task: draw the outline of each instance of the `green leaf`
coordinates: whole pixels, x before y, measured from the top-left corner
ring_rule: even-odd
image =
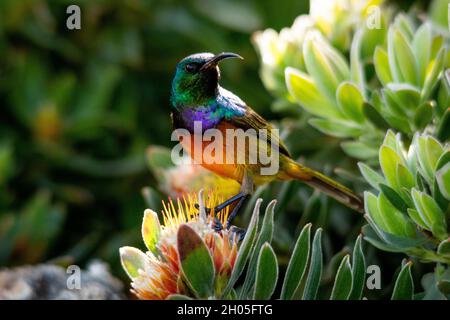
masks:
[[[447,213],[447,216],[450,215],[450,211],[447,212],[447,209],[449,206],[449,199],[442,193],[440,189],[439,182],[445,181],[445,178],[441,177],[441,172],[445,174],[445,169],[443,169],[444,166],[450,164],[450,150],[447,150],[442,154],[437,163],[435,169],[435,176],[434,183],[431,189],[432,195],[434,199],[443,211]]]
[[[390,187],[384,184],[380,184],[380,187],[381,191],[386,198],[391,204],[395,206],[395,208],[401,211],[402,212],[406,213],[408,208],[406,203],[396,191]]]
[[[433,37],[432,42],[430,56],[430,61],[432,60],[436,60],[439,53],[442,49],[444,49],[446,57],[443,59],[448,59],[446,49],[444,36],[441,34],[437,34]]]
[[[414,178],[412,174],[406,166],[400,163],[397,164],[396,173],[396,180],[397,184],[400,188],[405,188],[409,190],[415,186],[415,182]]]
[[[396,29],[400,30],[408,41],[412,40],[413,36],[413,25],[409,17],[405,13],[401,13],[396,16],[393,24]]]
[[[406,215],[403,214],[393,206],[386,196],[383,191],[378,197],[378,209],[383,217],[387,227],[387,231],[397,236],[408,238],[414,238],[416,233],[414,225],[407,219]],[[392,198],[393,197],[391,193]]]
[[[389,226],[388,226],[384,216],[381,213],[381,212],[378,207],[378,199],[375,195],[371,193],[366,191],[365,193],[364,191],[364,198],[365,212],[371,217],[378,227],[385,231],[389,231]]]
[[[280,297],[283,300],[289,300],[295,298],[295,294],[299,287],[306,272],[306,267],[309,259],[310,243],[310,236],[311,224],[306,224],[302,230],[297,240],[291,257],[287,268],[286,273],[284,280]]]
[[[398,122],[403,126],[400,121],[400,119],[407,121],[407,113],[408,109],[404,107],[403,103],[393,90],[389,89],[389,87],[382,88],[383,97],[385,102],[386,110],[384,114],[385,118],[392,122],[391,118],[399,117],[400,118]],[[391,114],[391,117],[387,117]]]
[[[256,239],[260,207],[263,200],[259,198],[256,202],[254,208],[253,213],[244,238],[239,249],[235,264],[231,274],[229,282],[225,288],[222,293],[222,297],[226,297],[229,293],[238,279],[242,273],[245,267]]]
[[[339,120],[321,119],[310,119],[309,122],[313,127],[326,134],[333,136],[342,138],[351,137],[358,137],[361,133],[361,129],[353,123],[348,121]]]
[[[365,286],[366,266],[364,254],[362,250],[362,235],[360,234],[356,240],[353,252],[352,263],[352,277],[353,281],[352,288],[351,292],[348,298],[350,300],[360,300],[362,297],[363,290]]]
[[[380,165],[383,173],[389,185],[396,190],[399,190],[399,186],[397,182],[397,167],[399,164],[403,164],[401,157],[391,148],[387,146],[383,145],[380,149],[379,154]]]
[[[432,42],[432,28],[430,23],[426,22],[420,26],[414,36],[413,40],[412,45],[418,66],[419,78],[419,84],[422,85],[424,81],[427,67],[429,62],[430,57],[430,53]]]
[[[400,157],[403,150],[403,149],[401,141],[400,136],[399,134],[395,134],[392,130],[389,129],[386,134],[383,141],[383,145],[390,147],[393,151],[394,150]]]
[[[357,141],[346,141],[341,143],[341,146],[345,153],[352,157],[359,159],[371,159],[375,158],[378,154],[378,150],[367,145],[368,144],[363,142]]]
[[[336,93],[336,98],[339,106],[344,114],[349,118],[354,121],[358,123],[364,123],[364,117],[362,109],[363,108],[364,98],[359,89],[356,85],[348,81],[344,81],[338,86]]]
[[[410,189],[406,189],[405,187],[402,187],[400,191],[402,198],[407,204],[408,208],[413,208],[414,206],[414,205],[410,191]]]
[[[384,89],[385,97],[391,111],[398,116],[403,116],[409,114],[413,114],[420,104],[420,91],[415,87],[409,84],[396,84],[388,84],[386,88]]]
[[[393,82],[394,79],[390,70],[389,63],[388,53],[381,47],[377,47],[374,54],[374,64],[376,73],[379,79],[383,86],[385,86],[389,83]]]
[[[365,102],[363,105],[363,112],[367,119],[376,127],[381,130],[385,131],[391,127],[389,125],[377,109],[369,103]]]
[[[436,172],[436,180],[438,184],[439,188],[440,191],[445,198],[450,201],[450,161]]]
[[[143,252],[136,248],[130,247],[121,247],[119,250],[121,262],[123,268],[126,272],[128,276],[132,279],[136,278],[139,274],[139,270],[145,270],[145,265],[148,258]]]
[[[435,168],[436,171],[440,170],[442,168],[449,163],[450,163],[450,148],[446,147],[444,152],[442,153],[437,162]]]
[[[337,88],[340,82],[349,79],[350,72],[344,58],[342,56],[336,49],[329,45],[325,39],[318,33],[310,33],[303,45],[303,54],[307,71],[311,75],[318,87],[321,93],[327,96],[330,101],[334,101]]]
[[[432,103],[428,101],[428,102],[423,103],[415,112],[413,121],[415,126],[418,130],[422,130],[424,128],[432,121],[433,115],[433,107]]]
[[[447,141],[450,137],[450,108],[447,108],[440,120],[439,126],[437,127],[436,132],[436,137],[441,141]]]
[[[411,271],[412,262],[407,262],[402,268],[396,280],[391,300],[412,300],[414,293],[414,286]]]
[[[316,232],[313,241],[312,246],[311,261],[303,295],[303,300],[313,300],[316,298],[322,274],[323,265],[323,261],[321,241],[322,230],[320,227]]]
[[[144,242],[148,250],[156,254],[156,245],[159,241],[161,229],[159,221],[158,216],[155,212],[147,208],[144,212],[142,227],[141,231]]]
[[[390,69],[396,82],[407,82],[418,86],[418,67],[411,47],[404,33],[395,27],[391,27],[388,32],[388,53]]]
[[[433,184],[432,183],[434,179],[435,168],[438,160],[443,153],[443,148],[439,142],[435,138],[431,136],[423,135],[425,136],[418,136],[415,140],[415,146],[419,163],[420,164],[421,172],[429,184]]]
[[[352,272],[349,260],[351,258],[347,254],[343,259],[338,269],[330,299],[333,300],[346,300],[349,298],[353,285]]]
[[[274,224],[274,209],[277,202],[276,200],[272,200],[268,205],[266,209],[260,233],[252,251],[252,252],[245,280],[240,293],[240,299],[244,299],[250,292],[255,280],[257,262],[260,251],[264,243],[271,243],[273,234]]]
[[[384,177],[362,162],[358,162],[358,166],[365,180],[374,188],[378,190],[379,190],[379,184],[381,183],[385,183],[385,181]]]
[[[445,239],[447,236],[447,231],[446,233],[447,226],[444,214],[438,205],[432,197],[427,194],[423,192],[418,191],[417,189],[412,189],[412,195],[413,199],[416,209],[419,213],[422,219],[427,225],[434,235],[441,240]]]
[[[353,38],[350,50],[350,64],[351,80],[356,83],[363,96],[365,97],[364,91],[366,86],[365,83],[365,78],[363,60],[361,57],[361,48],[364,32],[366,31],[366,36],[370,33],[366,30],[361,29],[356,32]]]
[[[420,172],[416,172],[416,185],[420,191],[428,191],[428,186],[426,181],[423,177]]]
[[[332,118],[336,117],[341,118],[342,116],[338,108],[320,92],[316,85],[310,76],[300,71],[290,67],[287,67],[285,73],[286,84],[289,92],[296,101],[308,112],[314,115],[327,118]]]
[[[383,111],[383,115],[386,120],[390,125],[390,127],[398,130],[405,133],[410,134],[413,132],[410,122],[408,120],[408,116],[406,115],[400,115],[400,116],[395,114],[389,109],[390,110],[385,110]],[[389,103],[391,102],[386,102],[389,106],[390,109],[393,106]]]
[[[408,208],[407,211],[411,219],[418,225],[422,228],[427,230],[431,230],[422,218],[418,211],[414,209],[410,208]]]
[[[376,234],[378,238],[386,243],[386,247],[390,248],[392,249],[387,251],[395,252],[406,251],[412,249],[421,245],[427,241],[427,238],[417,232],[414,238],[408,238],[401,236],[395,235],[389,232],[382,230],[374,221],[369,215],[365,215],[366,220],[369,222],[371,228]],[[384,250],[383,248],[380,249]]]
[[[278,277],[278,266],[276,256],[272,248],[269,243],[265,243],[262,247],[258,259],[256,273],[255,289],[253,299],[258,300],[268,300],[272,295],[275,289]]]
[[[181,268],[183,274],[189,287],[193,290],[197,297],[202,298],[207,298],[211,296],[213,292],[213,286],[215,275],[215,271],[213,261],[208,249],[203,241],[197,233],[190,227],[186,224],[182,224],[179,228],[177,234],[177,246]]]
[[[443,70],[445,65],[446,49],[442,47],[437,55],[436,59],[431,60],[427,67],[427,71],[426,73],[421,96],[423,101],[424,100],[428,99],[433,89],[436,85],[439,79],[439,77]]]
[[[450,104],[450,69],[446,69],[443,73],[442,79],[441,79],[439,88],[438,93],[436,109],[436,113],[443,118],[447,118],[448,120],[448,114],[450,111],[448,107]],[[447,139],[441,139],[438,135],[438,139],[441,141],[445,141]],[[445,116],[445,113],[447,113],[447,116]]]
[[[385,242],[384,240],[373,227],[369,224],[363,226],[362,231],[365,240],[377,248],[383,251],[390,252],[403,252],[403,248],[399,248],[394,246],[389,243]]]

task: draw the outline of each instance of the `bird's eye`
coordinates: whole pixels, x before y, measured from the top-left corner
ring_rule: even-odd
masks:
[[[196,72],[197,70],[197,64],[192,63],[188,63],[187,65],[186,63],[185,69],[187,72],[192,73]]]

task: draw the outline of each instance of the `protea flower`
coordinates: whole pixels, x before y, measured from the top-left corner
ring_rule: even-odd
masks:
[[[145,209],[142,227],[142,236],[148,251],[145,253],[136,248],[130,247],[121,247],[120,252],[122,265],[131,279],[132,292],[140,299],[166,299],[172,295],[179,294],[200,298],[207,298],[220,293],[227,283],[234,265],[237,254],[237,237],[233,232],[225,229],[216,232],[213,227],[215,220],[213,216],[206,216],[200,191],[198,200],[192,196],[187,196],[175,202],[171,200],[163,204],[163,225],[159,223],[158,215],[150,209]],[[207,198],[206,206],[213,207],[220,202],[216,195],[212,194]],[[223,225],[228,217],[228,209],[224,209],[217,217]],[[200,203],[200,209],[196,208],[195,203]]]

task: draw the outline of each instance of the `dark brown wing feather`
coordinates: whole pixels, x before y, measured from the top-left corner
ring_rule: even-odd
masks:
[[[276,145],[277,143],[281,154],[291,157],[290,153],[282,141],[280,140],[279,135],[272,131],[273,128],[271,124],[269,123],[262,117],[252,109],[246,105],[246,111],[245,115],[241,116],[235,116],[230,119],[227,119],[229,122],[239,128],[242,128],[243,130],[252,129],[258,130],[262,129],[266,129],[268,133],[268,140],[271,145]],[[272,138],[272,132],[274,133]],[[274,141],[271,139],[274,138]]]

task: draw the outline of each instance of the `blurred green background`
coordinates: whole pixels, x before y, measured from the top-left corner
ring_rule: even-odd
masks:
[[[206,0],[184,1],[163,0],[153,1],[73,1],[1,0],[0,5],[0,265],[12,265],[38,262],[68,254],[80,262],[93,257],[117,259],[117,248],[127,242],[127,237],[139,238],[138,229],[145,204],[140,192],[142,186],[155,184],[145,162],[145,148],[152,144],[171,146],[171,134],[169,95],[171,80],[177,61],[190,53],[205,51],[215,52],[234,51],[245,57],[245,63],[223,64],[223,84],[242,96],[259,111],[269,116],[270,97],[258,78],[258,61],[250,40],[251,32],[270,26],[279,28],[307,10],[307,1],[228,1]],[[67,30],[66,25],[66,7],[77,3],[81,8],[81,30]]]
[[[191,53],[231,51],[243,56],[245,61],[222,64],[222,85],[236,93],[265,117],[280,122],[290,149],[312,166],[326,172],[341,166],[355,172],[356,165],[343,156],[335,139],[324,136],[307,125],[299,108],[284,108],[282,113],[271,107],[273,100],[264,88],[258,76],[258,59],[251,42],[251,34],[255,31],[271,27],[277,30],[290,25],[297,15],[308,12],[308,1],[290,0],[228,0],[111,0],[48,0],[1,0],[0,5],[0,266],[9,266],[53,260],[62,263],[84,263],[93,258],[100,258],[111,263],[115,276],[125,276],[119,267],[118,248],[123,245],[140,245],[140,227],[143,211],[147,206],[141,194],[142,187],[149,186],[158,189],[155,179],[146,165],[145,150],[150,145],[172,146],[171,137],[169,94],[172,75],[178,60]],[[297,185],[276,186],[271,196],[286,192],[299,192],[302,196],[281,204],[283,213],[278,219],[278,247],[288,250],[300,225],[312,220],[319,225],[330,225],[328,240],[328,257],[356,238],[363,220],[339,206],[331,210],[321,210],[317,203],[327,201],[316,193],[310,200],[311,190]],[[67,30],[66,25],[66,7],[77,3],[81,8],[81,30]],[[393,260],[386,265],[398,266],[401,256],[383,254]],[[407,9],[410,1],[399,1],[399,5]],[[425,6],[428,1],[421,1],[418,6]]]

